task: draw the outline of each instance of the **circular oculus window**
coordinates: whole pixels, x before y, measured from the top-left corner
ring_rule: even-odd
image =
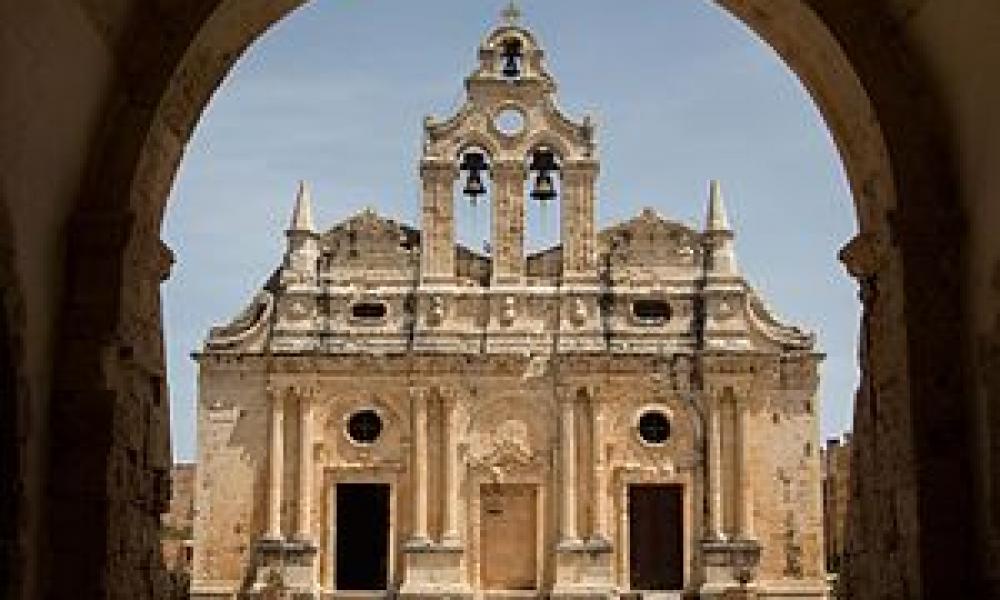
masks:
[[[347,422],[347,433],[351,440],[360,444],[373,444],[380,436],[383,429],[383,425],[381,417],[374,410],[366,409],[354,413],[349,418]]]
[[[663,412],[655,410],[651,410],[643,413],[640,417],[638,423],[638,432],[641,439],[646,443],[659,445],[665,443],[670,436],[671,430],[669,418]]]
[[[525,116],[521,111],[515,108],[508,108],[499,112],[494,119],[494,124],[499,132],[507,136],[514,136],[520,133],[525,128]]]

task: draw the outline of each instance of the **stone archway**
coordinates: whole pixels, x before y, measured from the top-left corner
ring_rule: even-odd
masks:
[[[864,0],[718,0],[720,4],[772,45],[813,95],[838,145],[851,184],[861,233],[845,247],[842,257],[863,291],[862,387],[855,424],[856,463],[865,475],[857,483],[854,522],[870,524],[855,531],[846,580],[888,595],[972,596],[973,568],[971,534],[961,516],[971,513],[969,440],[953,433],[969,430],[963,374],[962,289],[964,238],[956,184],[936,100],[924,88],[926,78],[892,26],[894,16]],[[72,565],[73,574],[51,582],[51,593],[101,597],[112,592],[129,597],[157,597],[155,535],[158,512],[165,507],[169,461],[159,284],[169,270],[171,255],[158,238],[163,211],[183,150],[208,100],[240,55],[269,27],[305,0],[217,0],[186,4],[185,14],[168,29],[154,13],[134,23],[138,71],[127,73],[117,98],[111,99],[105,135],[92,151],[91,178],[77,205],[70,229],[61,349],[75,359],[59,365],[53,404],[50,512],[52,533],[70,528],[93,542],[84,561],[77,542],[50,535],[51,562]]]

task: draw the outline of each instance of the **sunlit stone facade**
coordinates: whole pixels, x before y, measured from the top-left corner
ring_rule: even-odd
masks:
[[[199,354],[198,449],[193,597],[268,596],[282,589],[306,597],[469,597],[516,591],[523,597],[609,598],[641,590],[719,597],[736,588],[765,597],[814,598],[825,596],[817,414],[818,355],[812,335],[778,321],[739,271],[719,184],[710,185],[706,223],[700,232],[649,211],[599,232],[595,228],[595,185],[599,164],[593,122],[562,115],[537,41],[510,10],[479,47],[479,66],[466,80],[466,102],[447,120],[426,119],[421,163],[422,213],[420,230],[365,211],[321,233],[313,227],[309,189],[303,185],[296,201],[283,262],[246,309],[227,325],[213,328]],[[482,253],[455,243],[455,203],[480,179],[491,214],[490,251]],[[546,177],[556,185],[562,243],[533,255],[525,252],[525,205],[545,198]]]

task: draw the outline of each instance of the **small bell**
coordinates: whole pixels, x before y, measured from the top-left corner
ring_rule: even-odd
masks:
[[[485,187],[478,171],[470,171],[467,177],[463,193],[471,198],[473,203],[475,203],[478,196],[485,194]]]
[[[538,173],[537,174],[534,185],[530,195],[533,199],[540,201],[548,201],[556,198],[556,192],[551,173],[560,169],[555,160],[555,157],[552,151],[545,149],[534,151],[529,169]]]
[[[534,151],[529,169],[533,171],[554,171],[559,169],[558,164],[556,163],[554,154],[551,150],[543,149]]]
[[[484,155],[480,152],[469,152],[464,155],[463,160],[459,167],[463,171],[467,171],[468,173],[465,185],[463,189],[463,194],[469,197],[474,205],[476,203],[478,196],[484,195],[486,191],[481,175],[482,171],[487,169],[487,166]]]
[[[506,77],[512,79],[517,77],[521,74],[520,64],[520,60],[523,56],[520,40],[512,38],[503,42],[503,50],[504,66],[501,73]]]
[[[536,178],[534,187],[530,195],[534,199],[542,202],[551,200],[556,197],[556,193],[551,175],[548,171],[540,171]]]

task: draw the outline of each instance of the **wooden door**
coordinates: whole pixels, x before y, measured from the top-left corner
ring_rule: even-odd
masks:
[[[634,590],[683,590],[684,557],[683,544],[683,498],[681,485],[634,485],[629,487],[628,502],[629,519],[630,587]]]
[[[536,588],[537,512],[537,489],[534,485],[511,484],[490,484],[481,487],[481,538],[482,542],[481,575],[483,589],[491,590],[531,590]]]

